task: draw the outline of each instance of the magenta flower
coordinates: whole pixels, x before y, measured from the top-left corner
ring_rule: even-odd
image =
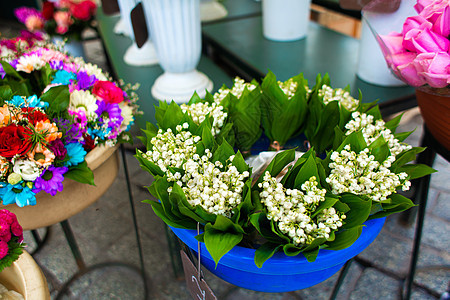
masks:
[[[20,7],[16,9],[15,8],[14,13],[16,17],[19,21],[20,22],[25,24],[26,20],[31,16],[34,16],[43,19],[43,17],[40,11],[34,8],[28,7]]]
[[[2,219],[0,219],[0,237],[4,235],[10,231],[10,226],[6,220]]]
[[[2,240],[0,240],[0,259],[3,259],[8,253],[8,246],[7,242],[6,242]]]
[[[62,183],[64,179],[64,174],[68,171],[68,167],[59,167],[49,166],[41,175],[41,176],[36,179],[34,183],[34,188],[32,192],[37,193],[41,191],[45,191],[53,196],[55,196],[57,192],[63,191],[63,185]]]

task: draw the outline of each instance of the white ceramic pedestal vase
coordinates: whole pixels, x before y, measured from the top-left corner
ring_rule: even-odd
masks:
[[[70,39],[65,43],[64,50],[70,55],[74,57],[81,57],[85,60],[87,59],[86,58],[82,42],[74,39]],[[55,43],[62,43],[63,39],[63,38],[59,36],[56,36],[52,37],[52,42]]]
[[[204,22],[216,20],[221,19],[227,16],[228,13],[226,9],[223,4],[220,3],[215,0],[200,0],[200,17],[202,22]]]
[[[366,20],[363,18],[360,42],[359,51],[359,55],[357,72],[357,76],[362,80],[369,83],[381,86],[404,86],[406,84],[393,75],[387,65],[379,45],[369,27]]]
[[[134,0],[118,0],[118,4],[120,11],[120,18],[113,31],[117,34],[122,34],[131,38],[134,39],[134,37],[131,19],[130,15],[132,10],[136,5],[136,1]]]
[[[0,283],[4,285],[7,289],[13,290],[23,295],[25,300],[32,300],[36,299],[45,300],[50,300],[50,295],[47,282],[40,268],[31,256],[31,255],[24,251],[15,262],[11,266],[4,269],[0,274]]]
[[[201,28],[200,19],[199,0],[143,0],[144,8],[147,18],[150,24],[150,32],[154,40],[160,63],[165,73],[156,79],[151,91],[153,97],[159,100],[165,100],[169,101],[173,100],[178,103],[188,102],[195,90],[202,98],[206,94],[205,90],[211,91],[213,86],[212,81],[204,74],[196,70],[201,54]]]
[[[153,65],[158,63],[158,60],[155,48],[153,43],[149,38],[140,49],[135,42],[133,29],[131,19],[131,12],[137,4],[136,0],[118,0],[120,11],[121,17],[115,28],[115,32],[119,34],[116,30],[118,31],[122,30],[123,34],[131,38],[133,42],[131,46],[127,49],[125,53],[124,58],[125,63],[135,66],[140,66]]]
[[[277,41],[295,41],[306,37],[307,33],[310,16],[310,8],[311,0],[262,0],[262,9],[263,31],[264,37],[270,40]]]

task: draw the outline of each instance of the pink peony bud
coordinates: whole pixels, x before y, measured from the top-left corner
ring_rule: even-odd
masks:
[[[446,38],[434,32],[428,28],[426,24],[422,24],[419,28],[414,28],[410,30],[404,34],[404,38],[403,45],[407,50],[418,53],[435,52],[447,52],[450,48],[450,41]]]
[[[450,35],[450,5],[446,6],[443,12],[437,19],[433,26],[433,31],[443,36],[444,37],[449,37]]]
[[[419,76],[420,76],[431,86],[437,88],[441,88],[445,87],[450,79],[450,55],[445,52],[441,52],[437,53],[424,53],[420,54],[414,59],[413,64]]]

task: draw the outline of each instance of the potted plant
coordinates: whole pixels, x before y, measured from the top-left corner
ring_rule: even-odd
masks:
[[[374,12],[367,8],[364,15],[376,36],[388,65],[395,75],[407,84],[416,88],[416,96],[419,107],[427,127],[433,135],[446,149],[450,149],[450,128],[448,120],[450,109],[450,29],[449,21],[450,17],[450,4],[446,1],[431,0],[427,1],[422,0],[402,1],[400,8],[395,12],[387,14],[380,12]],[[403,25],[398,28],[392,28],[393,24]]]
[[[74,56],[79,56],[84,57],[84,51],[81,42],[81,36],[84,29],[93,27],[92,22],[94,18],[97,7],[96,2],[91,0],[74,1],[72,0],[63,0],[59,1],[43,1],[41,12],[35,8],[25,7],[18,7],[14,12],[18,20],[25,25],[28,30],[32,32],[39,31],[43,31],[52,37],[55,42],[58,41],[66,40],[67,50]]]
[[[23,250],[25,245],[23,242],[23,231],[15,215],[7,210],[0,210],[0,284],[9,291],[3,292],[0,296],[9,297],[8,299],[50,299],[50,295],[47,283],[40,269],[29,254]]]
[[[147,200],[155,212],[193,251],[197,251],[197,241],[201,242],[201,260],[209,270],[225,280],[242,287],[269,292],[291,291],[311,286],[333,275],[346,261],[360,252],[372,242],[381,229],[385,217],[413,206],[412,201],[397,193],[397,189],[408,190],[411,179],[434,172],[428,166],[408,164],[423,149],[412,147],[402,142],[410,133],[395,133],[400,117],[384,123],[377,106],[352,98],[346,89],[332,89],[328,76],[318,76],[314,87],[310,88],[301,75],[283,82],[277,81],[274,74],[269,73],[259,86],[258,82],[246,83],[237,80],[231,90],[224,87],[215,95],[207,94],[204,100],[195,94],[186,106],[181,107],[174,103],[161,102],[156,109],[157,126],[148,123],[141,141],[148,147],[146,152],[137,151],[136,156],[142,167],[155,177],[148,190],[158,201]],[[263,132],[263,139],[271,139],[266,148],[272,148],[275,140],[285,150],[275,152],[267,162],[263,162],[262,171],[252,175],[252,169],[245,159],[239,144],[235,143],[239,133],[250,132],[245,128],[257,125]],[[256,96],[250,91],[258,91],[263,99],[259,107],[239,106],[239,101],[245,103]],[[260,124],[254,123],[258,118],[247,119],[253,123],[235,122],[235,115],[244,113],[253,117],[260,112]],[[310,148],[295,161],[297,147],[289,149],[295,141]],[[282,111],[284,106],[291,107],[284,120],[275,109]],[[300,122],[292,122],[296,113]]]
[[[0,155],[2,163],[0,182],[0,197],[3,205],[16,213],[23,227],[27,229],[33,229],[50,225],[64,220],[80,211],[96,200],[112,184],[118,171],[117,143],[131,140],[128,130],[134,121],[134,115],[137,111],[135,87],[115,83],[97,66],[85,63],[81,58],[73,58],[57,50],[54,45],[49,44],[45,47],[38,47],[14,54],[1,61],[0,100],[1,125],[0,130]],[[64,189],[64,195],[58,194]],[[53,213],[47,214],[50,209]]]

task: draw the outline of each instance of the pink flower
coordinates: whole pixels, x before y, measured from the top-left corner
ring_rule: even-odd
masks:
[[[41,12],[34,8],[24,7],[20,7],[16,9],[15,8],[14,13],[16,17],[19,21],[20,22],[25,24],[26,20],[31,16],[34,16],[43,19]]]
[[[6,242],[2,240],[0,240],[0,259],[3,259],[8,253],[8,246],[7,242]]]
[[[31,16],[27,18],[25,22],[26,29],[32,32],[43,29],[44,25],[44,20],[41,18],[37,16]]]
[[[433,23],[435,23],[439,16],[443,13],[444,9],[450,5],[449,1],[447,0],[436,0],[432,1],[426,1],[418,8],[424,7],[420,10],[419,15],[420,15],[428,20]],[[420,2],[424,2],[422,1],[417,1]],[[418,9],[415,6],[416,10]]]
[[[21,237],[23,234],[23,230],[20,224],[16,221],[15,222],[11,224],[11,230],[12,234],[13,234],[17,237]]]
[[[66,61],[68,57],[68,56],[63,53],[50,49],[42,48],[41,55],[42,59],[47,62],[56,61]]]
[[[433,0],[418,0],[415,6],[414,5],[415,10],[419,13],[427,6],[433,3]]]
[[[408,22],[407,28],[411,27],[410,31],[404,32],[404,38],[403,45],[406,49],[410,51],[419,53],[434,52],[440,52],[442,51],[447,52],[450,48],[450,41],[446,38],[432,31],[427,23],[423,23],[418,27],[413,28],[413,22]]]
[[[436,20],[436,21],[433,26],[433,31],[445,37],[449,37],[450,35],[450,4],[448,5],[447,5],[443,11],[443,12]]]
[[[409,53],[405,53],[397,56],[394,62],[398,64],[394,67],[394,71],[402,80],[406,81],[409,85],[414,86],[420,86],[426,83],[425,79],[419,74],[414,64],[414,60],[417,54]]]
[[[124,99],[123,95],[123,91],[113,83],[109,81],[96,81],[93,87],[92,93],[107,103],[115,103],[117,104],[123,101]]]
[[[450,55],[445,52],[441,52],[437,53],[423,53],[418,55],[414,60],[413,64],[417,71],[418,75],[422,77],[431,87],[442,88],[446,86],[450,81]]]
[[[66,11],[58,11],[54,13],[54,18],[57,25],[56,31],[60,34],[63,34],[67,32],[69,27],[69,26],[73,24],[73,20],[70,13]]]

